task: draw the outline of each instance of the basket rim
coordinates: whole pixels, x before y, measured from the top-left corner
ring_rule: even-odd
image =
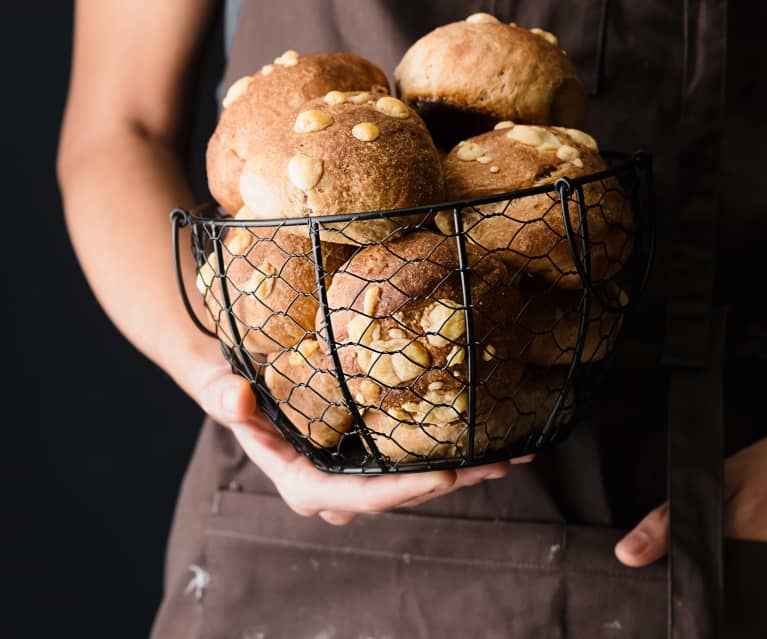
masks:
[[[559,423],[556,419],[567,392],[574,386],[577,368],[583,364],[581,357],[591,299],[597,295],[592,288],[587,247],[588,231],[580,237],[585,263],[578,267],[579,253],[569,221],[567,201],[574,196],[581,225],[585,222],[583,185],[618,176],[635,176],[648,192],[644,205],[632,195],[632,209],[637,206],[642,210],[647,241],[639,265],[641,277],[632,288],[631,303],[617,310],[624,312],[636,302],[645,286],[654,251],[654,201],[652,183],[652,155],[643,149],[635,153],[601,152],[609,166],[606,170],[574,178],[563,177],[543,185],[470,199],[399,209],[284,219],[233,219],[214,202],[206,202],[192,210],[176,209],[171,212],[172,242],[178,284],[187,312],[202,332],[218,340],[226,359],[233,369],[248,380],[268,418],[298,452],[304,455],[320,470],[335,473],[373,475],[388,473],[401,473],[479,465],[540,450],[566,438],[578,416],[571,422]],[[333,347],[331,351],[335,376],[345,404],[354,416],[354,438],[348,440],[352,448],[334,453],[311,445],[290,421],[260,375],[261,364],[251,358],[241,340],[227,286],[222,287],[223,301],[236,345],[230,346],[200,321],[188,298],[179,255],[179,229],[191,223],[193,248],[206,233],[212,239],[220,273],[225,270],[221,251],[222,229],[232,228],[296,226],[305,228],[311,236],[320,307],[327,318],[328,309],[322,265],[321,228],[325,223],[350,222],[423,213],[424,221],[437,211],[451,211],[454,218],[459,259],[469,362],[469,411],[465,421],[469,429],[468,448],[457,457],[430,457],[426,459],[393,461],[382,453],[368,431],[346,384],[342,366]],[[575,351],[564,383],[546,421],[522,439],[494,452],[474,450],[475,415],[471,367],[476,358],[471,297],[468,284],[469,269],[465,263],[465,241],[461,221],[461,209],[547,193],[556,193],[552,199],[560,201],[567,237],[576,267],[582,279],[584,300]],[[330,320],[326,319],[327,341],[335,343]],[[402,227],[418,228],[423,222]]]
[[[604,151],[599,155],[615,164],[611,168],[598,172],[576,178],[562,177],[555,181],[547,184],[479,197],[418,206],[406,208],[372,211],[353,212],[316,216],[260,219],[252,218],[239,220],[226,214],[222,214],[222,209],[213,201],[206,202],[186,212],[186,222],[193,225],[205,225],[215,227],[251,227],[306,226],[345,222],[356,222],[377,219],[419,214],[429,215],[440,211],[460,209],[547,193],[556,192],[558,183],[565,180],[572,190],[579,186],[618,175],[632,169],[638,163],[644,161],[649,154],[642,150],[630,156],[628,153]],[[213,209],[217,212],[214,217],[209,214]]]

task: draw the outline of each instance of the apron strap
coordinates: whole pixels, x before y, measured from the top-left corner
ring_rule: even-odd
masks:
[[[727,1],[723,0],[685,0],[684,23],[684,55],[680,134],[679,188],[684,191],[675,223],[668,275],[669,298],[662,363],[670,369],[668,408],[668,495],[670,503],[668,634],[672,639],[713,639],[721,634],[723,609],[722,560],[723,403],[722,373],[726,312],[713,310],[717,224],[720,208],[720,176],[725,70]]]
[[[669,637],[673,639],[713,639],[720,636],[723,612],[722,521],[723,441],[723,397],[722,376],[726,319],[726,311],[722,308],[712,319],[712,343],[708,362],[702,367],[672,370],[670,377],[669,397],[668,470],[668,490],[670,502],[670,529],[668,563],[668,619]]]

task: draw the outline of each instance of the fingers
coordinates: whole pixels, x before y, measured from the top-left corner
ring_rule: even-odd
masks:
[[[505,477],[509,470],[507,461],[481,466],[456,470],[456,481],[450,486],[444,489],[433,491],[401,504],[401,507],[412,507],[417,506],[434,499],[451,493],[461,488],[476,485],[485,480],[499,479]]]
[[[446,490],[456,482],[456,473],[452,471],[434,471],[426,473],[370,477],[345,477],[328,475],[313,468],[306,470],[305,479],[317,472],[320,476],[312,485],[312,490],[302,495],[303,499],[320,500],[325,504],[323,509],[349,511],[360,513],[378,513],[396,508],[411,500]]]
[[[253,418],[247,423],[232,423],[232,431],[249,458],[260,467],[271,480],[286,503],[298,514],[309,516],[325,511],[336,511],[349,513],[380,512],[394,508],[405,502],[434,491],[444,490],[456,481],[456,473],[451,471],[438,471],[426,473],[367,477],[329,474],[318,470],[272,429],[255,427]],[[335,523],[340,518],[331,516]]]
[[[454,485],[455,489],[462,487],[475,485],[484,480],[500,479],[506,476],[509,471],[509,463],[504,461],[491,464],[467,468],[460,469],[456,471],[457,478]]]
[[[256,407],[256,399],[247,381],[240,376],[228,373],[226,369],[219,369],[201,385],[197,394],[198,400],[204,410],[217,421],[225,425],[229,425],[233,422],[244,421],[254,414]]]
[[[356,515],[355,513],[336,511],[321,511],[318,516],[331,525],[340,526],[346,525],[352,521]]]
[[[725,501],[729,501],[746,485],[753,484],[764,485],[764,480],[767,476],[767,437],[731,455],[725,460],[724,469],[724,495]]]
[[[767,542],[767,437],[732,455],[725,461],[724,472],[724,536],[733,538]]]
[[[231,424],[231,429],[238,442],[248,457],[277,485],[276,479],[283,475],[287,475],[289,465],[301,457],[265,417],[258,415],[243,422],[236,422]]]
[[[445,488],[433,490],[420,496],[402,503],[397,507],[412,507],[420,505],[436,498],[444,496],[464,487],[476,485],[486,480],[502,479],[509,473],[509,464],[518,464],[527,463],[533,460],[536,455],[532,454],[527,456],[513,459],[508,462],[501,462],[456,470],[456,478],[453,484]],[[336,511],[320,511],[319,516],[325,521],[333,525],[345,525],[353,520],[355,513]]]
[[[415,498],[399,504],[398,508],[408,508],[412,506],[418,506],[438,497],[442,497],[467,486],[474,486],[487,479],[500,479],[509,473],[508,464],[503,462],[486,466],[479,466],[472,468],[462,468],[456,471],[456,478],[452,485],[442,489],[434,490]],[[349,523],[355,517],[355,513],[323,510],[318,515],[327,522],[335,526],[343,526]]]
[[[668,542],[669,522],[668,501],[649,513],[635,528],[618,543],[615,548],[615,554],[619,561],[629,567],[640,567],[648,565],[666,554]]]
[[[419,505],[441,496],[446,495],[464,487],[476,485],[485,480],[499,479],[505,477],[508,473],[508,462],[498,462],[498,463],[456,470],[456,478],[452,485],[445,488],[433,490],[414,499],[402,503],[397,507],[410,507]],[[320,511],[319,516],[324,520],[333,525],[346,525],[354,518],[355,513],[332,511]]]
[[[377,513],[405,506],[415,506],[463,487],[477,484],[486,479],[496,479],[506,476],[510,467],[508,461],[453,471],[433,471],[425,473],[396,474],[371,477],[328,474],[315,468],[309,460],[295,451],[259,413],[242,422],[232,422],[232,431],[249,458],[260,467],[271,480],[288,506],[297,513],[304,516],[318,515],[331,525],[345,525],[358,513]],[[530,460],[532,455],[513,461],[519,464]]]

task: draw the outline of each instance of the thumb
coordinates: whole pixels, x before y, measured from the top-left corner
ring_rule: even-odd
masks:
[[[669,526],[668,501],[662,505],[649,513],[641,522],[616,545],[615,554],[619,561],[629,567],[643,567],[655,561],[667,553]]]
[[[229,373],[225,368],[215,373],[202,384],[197,395],[198,402],[206,413],[223,425],[229,425],[234,422],[242,422],[252,416],[256,409],[256,398],[250,387],[249,383],[243,378],[237,375]]]

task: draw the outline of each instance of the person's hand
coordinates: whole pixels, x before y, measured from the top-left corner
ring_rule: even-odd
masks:
[[[728,537],[767,542],[767,437],[731,456],[725,461],[724,474],[724,535]],[[669,524],[669,510],[667,502],[648,515],[626,536],[616,545],[615,552],[618,559],[627,566],[636,567],[645,566],[665,555],[667,551]]]
[[[193,394],[207,413],[222,425],[229,427],[247,455],[269,477],[288,506],[301,516],[318,515],[329,524],[340,525],[347,524],[359,513],[378,513],[398,507],[414,506],[484,480],[504,477],[510,468],[509,461],[452,471],[438,471],[370,477],[335,475],[322,472],[315,468],[308,459],[295,451],[257,407],[257,401],[245,379],[229,373],[228,366],[224,365],[212,369]],[[523,463],[532,460],[533,455],[515,459],[510,463]]]

